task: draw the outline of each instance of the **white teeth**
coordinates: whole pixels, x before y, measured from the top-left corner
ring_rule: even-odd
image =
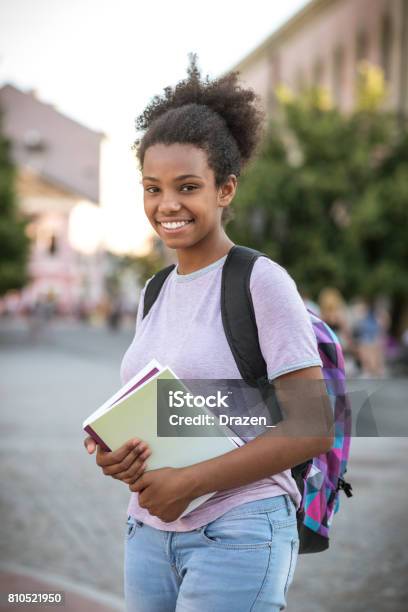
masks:
[[[182,227],[185,225],[186,225],[191,221],[185,221],[181,222],[162,222],[161,224],[164,228],[169,229],[174,229]]]

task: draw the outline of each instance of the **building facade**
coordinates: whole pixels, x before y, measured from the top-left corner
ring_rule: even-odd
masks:
[[[29,223],[27,229],[32,242],[29,264],[30,284],[19,293],[21,307],[29,307],[46,298],[55,300],[61,313],[71,313],[83,301],[96,303],[103,297],[103,253],[96,248],[93,253],[80,252],[73,243],[70,234],[72,216],[79,207],[99,207],[100,163],[100,151],[103,134],[91,130],[60,113],[54,107],[39,100],[34,93],[21,91],[12,85],[6,85],[0,89],[0,106],[4,133],[11,141],[13,158],[17,168],[16,190],[21,211]]]
[[[357,64],[364,59],[383,68],[389,94],[386,103],[387,107],[408,115],[408,0],[312,0],[301,10],[232,69],[240,71],[241,80],[260,95],[266,110],[271,114],[276,106],[275,90],[278,85],[284,84],[297,93],[308,86],[319,85],[328,89],[335,104],[344,112],[352,110],[356,98]]]

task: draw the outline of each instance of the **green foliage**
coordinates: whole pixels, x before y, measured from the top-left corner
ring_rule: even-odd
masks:
[[[9,141],[0,132],[0,296],[12,289],[20,289],[27,281],[27,262],[29,247],[29,241],[25,232],[26,222],[19,217],[14,189],[15,177],[15,169],[11,161]]]
[[[348,299],[358,294],[369,298],[383,293],[400,300],[408,294],[408,150],[408,125],[393,113],[382,111],[379,105],[381,98],[378,82],[370,76],[366,92],[360,83],[360,105],[352,114],[342,114],[314,89],[296,99],[285,90],[281,92],[281,110],[271,122],[259,156],[242,177],[234,204],[236,216],[229,226],[229,234],[234,241],[262,250],[287,268],[300,286],[315,298],[322,287],[329,285],[338,287]]]

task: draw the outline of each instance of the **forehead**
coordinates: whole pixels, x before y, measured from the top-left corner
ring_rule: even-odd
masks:
[[[203,150],[193,145],[185,144],[173,144],[169,145],[161,144],[156,144],[147,148],[144,158],[143,165],[143,175],[147,176],[172,175],[176,176],[190,174],[200,175],[204,178],[210,178],[213,174],[208,165],[207,153]]]

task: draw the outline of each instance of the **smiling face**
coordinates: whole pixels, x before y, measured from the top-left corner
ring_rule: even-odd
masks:
[[[206,151],[189,144],[154,144],[147,149],[143,161],[144,208],[151,225],[169,248],[183,249],[204,243],[208,246],[216,244],[223,232],[221,217],[223,208],[229,205],[235,193],[236,177],[232,174],[225,185],[217,187],[213,170],[209,167]]]

